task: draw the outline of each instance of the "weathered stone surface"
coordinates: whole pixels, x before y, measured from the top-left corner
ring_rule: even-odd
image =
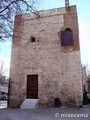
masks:
[[[38,100],[39,106],[54,106],[54,102],[55,98],[59,97],[63,105],[81,105],[82,103],[82,81],[81,64],[80,57],[78,31],[78,25],[77,14],[75,6],[71,6],[68,12],[67,12],[65,8],[61,8],[43,11],[39,12],[40,17],[35,16],[33,13],[28,15],[16,16],[15,23],[15,29],[12,48],[11,64],[10,75],[11,80],[10,87],[9,106],[12,107],[19,107],[26,97],[27,91],[27,75],[38,74]],[[73,33],[74,45],[70,47],[61,47],[61,42],[60,31],[64,29],[69,28],[73,30]],[[31,36],[35,36],[35,42],[31,42]]]

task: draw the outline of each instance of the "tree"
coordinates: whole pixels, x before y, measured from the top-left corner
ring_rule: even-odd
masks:
[[[12,36],[13,31],[13,27],[14,19],[15,15],[24,13],[33,12],[37,15],[38,15],[36,12],[35,4],[36,6],[36,4],[35,0],[0,0],[0,38],[1,42],[3,40],[5,40],[5,38],[8,38]]]

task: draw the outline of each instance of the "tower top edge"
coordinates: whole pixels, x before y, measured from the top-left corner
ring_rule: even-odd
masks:
[[[45,10],[41,10],[39,11],[26,14],[15,15],[17,16],[15,18],[19,20],[22,19],[35,19],[40,17],[41,19],[41,17],[52,16],[61,14],[65,14],[66,12],[66,7],[62,7],[58,8],[50,9]],[[69,11],[67,12],[72,13],[76,13],[76,5],[71,5],[73,6],[69,6]]]

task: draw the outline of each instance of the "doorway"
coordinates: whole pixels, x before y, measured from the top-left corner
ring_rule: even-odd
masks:
[[[38,99],[38,75],[27,75],[27,96],[25,96],[29,99]]]

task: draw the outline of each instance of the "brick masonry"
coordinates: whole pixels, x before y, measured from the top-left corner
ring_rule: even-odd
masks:
[[[41,106],[54,106],[54,98],[59,97],[63,105],[75,106],[83,104],[82,103],[82,81],[81,62],[80,58],[79,39],[78,21],[77,17],[76,6],[70,6],[68,11],[64,8],[60,8],[49,10],[42,11],[38,12],[39,17],[33,13],[29,14],[16,16],[15,23],[13,39],[12,50],[11,60],[10,77],[11,81],[10,86],[9,107],[19,107],[22,103],[26,97],[27,91],[27,75],[36,74],[38,74],[38,105]],[[60,32],[66,29],[67,28],[69,28],[73,30],[73,35],[74,45],[72,46],[66,47],[62,47],[61,44],[61,39]],[[35,42],[31,42],[31,36],[34,36],[36,41]]]

